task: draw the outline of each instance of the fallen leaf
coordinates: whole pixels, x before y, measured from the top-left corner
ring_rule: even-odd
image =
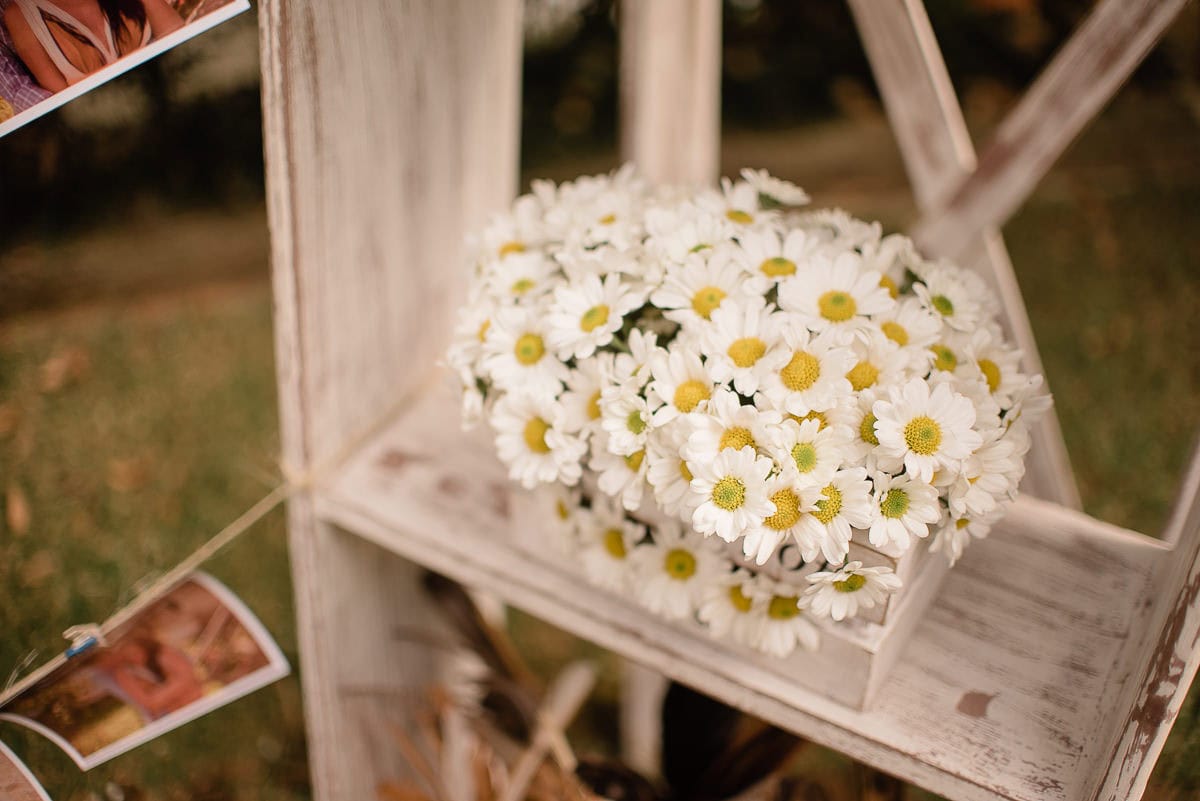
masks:
[[[59,350],[42,364],[39,369],[39,389],[44,394],[55,393],[83,378],[90,368],[90,359],[86,351],[78,346],[71,346]]]
[[[107,484],[112,491],[124,493],[135,491],[144,487],[150,476],[150,467],[147,459],[139,457],[124,459],[113,459],[109,461],[107,471]]]
[[[36,588],[58,572],[58,565],[53,553],[48,550],[42,550],[33,554],[24,564],[21,569],[21,576],[22,584],[28,588]]]
[[[29,530],[31,523],[31,508],[27,497],[24,491],[19,485],[10,484],[7,488],[5,495],[5,519],[8,529],[16,536],[24,536]]]

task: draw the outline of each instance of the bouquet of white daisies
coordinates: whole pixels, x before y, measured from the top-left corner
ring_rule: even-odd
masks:
[[[557,185],[540,181],[474,243],[474,276],[447,361],[462,379],[466,420],[486,418],[511,477],[528,489],[551,485],[566,538],[593,581],[635,597],[659,615],[700,620],[713,632],[779,654],[819,644],[813,616],[842,621],[885,601],[901,584],[892,569],[847,560],[852,541],[895,555],[925,537],[952,562],[1003,513],[1023,474],[1030,419],[1050,406],[1039,377],[1020,373],[1019,354],[1002,337],[995,300],[979,277],[948,263],[921,259],[909,240],[837,211],[802,211],[809,197],[795,185],[752,170],[714,190],[654,189],[629,169]],[[789,547],[797,554],[785,578],[758,568]]]

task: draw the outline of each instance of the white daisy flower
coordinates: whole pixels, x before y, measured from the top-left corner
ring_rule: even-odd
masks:
[[[1005,509],[1003,505],[986,515],[956,517],[950,514],[935,533],[930,546],[931,553],[943,553],[952,567],[956,563],[972,539],[980,539],[986,537],[992,526],[1003,516]]]
[[[691,428],[682,416],[663,426],[655,429],[647,444],[646,457],[648,462],[647,479],[653,489],[656,502],[665,513],[689,522],[696,507],[704,498],[691,490],[691,482],[694,476],[683,453],[683,449],[691,432]]]
[[[813,419],[799,422],[789,419],[781,423],[778,435],[769,447],[769,451],[779,465],[784,467],[784,473],[791,474],[796,482],[805,487],[824,487],[842,466],[853,459],[854,452],[851,446],[852,436],[850,430],[841,425],[827,425],[823,428],[819,420]]]
[[[973,331],[986,316],[990,316],[990,310],[984,303],[990,293],[982,278],[971,272],[947,265],[936,265],[924,270],[920,281],[913,283],[913,290],[922,303],[931,311],[937,313],[947,325],[960,331]]]
[[[648,385],[647,396],[654,410],[652,422],[655,427],[663,425],[681,415],[705,409],[716,385],[698,353],[674,346],[670,351],[658,350],[650,356],[649,367],[652,378]]]
[[[709,325],[705,326],[701,335],[702,348],[707,357],[706,367],[717,382],[732,383],[739,393],[746,396],[754,396],[765,373],[764,367],[773,361],[768,356],[783,344],[782,329],[785,324],[785,315],[772,312],[761,297],[752,297],[725,303],[712,312]]]
[[[796,485],[794,474],[787,473],[768,479],[767,498],[775,507],[775,512],[764,519],[761,525],[747,530],[742,539],[743,555],[761,565],[765,564],[775,552],[779,545],[796,535],[795,529],[805,513],[814,511],[816,507],[814,496],[810,493],[807,501],[804,491]]]
[[[781,423],[781,417],[777,411],[762,411],[751,405],[742,405],[738,396],[728,389],[718,388],[714,393],[704,412],[693,412],[684,418],[692,430],[683,452],[689,462],[710,462],[719,452],[730,449],[736,451],[746,447],[763,452],[772,444],[774,432]]]
[[[635,569],[634,588],[641,603],[652,612],[671,619],[685,619],[691,617],[703,601],[704,591],[720,568],[723,560],[715,553],[709,541],[694,534],[686,536],[678,521],[666,521],[653,528],[653,542],[641,545],[633,552],[632,561]]]
[[[557,270],[557,264],[540,251],[517,253],[498,262],[488,273],[492,296],[507,304],[518,303],[529,304],[543,297],[551,290],[555,283],[553,277]]]
[[[942,514],[938,490],[930,484],[906,475],[895,477],[883,471],[874,475],[872,518],[869,530],[869,541],[877,548],[890,544],[902,549],[908,549],[911,537],[924,538],[929,534],[929,526],[939,522]]]
[[[512,215],[497,215],[483,231],[479,245],[483,260],[505,259],[523,254],[541,246],[551,237],[545,218],[545,207],[539,198],[533,195],[524,195],[515,200]]]
[[[768,498],[766,481],[773,468],[773,462],[768,458],[757,456],[752,448],[746,447],[739,450],[722,450],[711,462],[695,463],[692,490],[705,499],[694,512],[692,522],[697,531],[705,535],[714,534],[731,543],[750,528],[760,526],[764,519],[777,511]]]
[[[611,384],[603,388],[600,407],[602,413],[601,426],[607,435],[607,446],[610,451],[621,456],[626,456],[645,448],[650,431],[651,412],[647,402],[633,387],[623,384]]]
[[[556,288],[554,292],[554,303],[547,317],[548,326],[547,344],[554,349],[562,360],[586,358],[598,348],[609,344],[624,322],[624,316],[645,303],[645,292],[623,283],[618,275],[609,275],[603,281],[595,275],[588,275],[576,283]]]
[[[613,353],[597,353],[591,358],[579,361],[576,367],[571,369],[566,379],[566,390],[559,399],[565,411],[565,421],[568,432],[581,432],[586,438],[599,429],[602,414],[600,403],[606,375],[612,371]]]
[[[991,396],[1000,407],[1006,408],[1012,404],[1015,393],[1024,387],[1027,377],[1020,372],[1021,352],[1004,344],[998,330],[980,328],[973,332],[965,349],[967,358],[960,362],[955,375],[968,380],[982,378]]]
[[[760,641],[760,632],[765,619],[765,607],[770,598],[770,591],[757,580],[754,574],[742,568],[716,575],[706,586],[698,612],[698,619],[707,626],[711,635],[718,638],[727,638],[744,645],[752,645]]]
[[[627,342],[629,353],[616,353],[614,368],[612,372],[612,380],[617,383],[628,384],[641,388],[650,378],[649,362],[656,353],[666,353],[663,349],[657,347],[657,335],[653,333],[646,333],[634,328],[629,333]]]
[[[815,331],[833,330],[839,333],[839,341],[844,342],[866,322],[866,317],[887,312],[895,303],[886,288],[880,286],[880,273],[873,271],[864,271],[861,266],[861,258],[853,252],[841,252],[834,259],[814,258],[797,275],[782,282],[779,289],[779,303],[782,308],[796,313],[807,327]]]
[[[501,397],[493,408],[490,422],[496,433],[496,448],[501,459],[509,468],[509,477],[530,490],[540,482],[559,482],[569,485],[577,484],[582,474],[580,462],[588,446],[578,437],[566,432],[564,408],[550,397],[542,393],[509,392]]]
[[[875,317],[884,336],[901,347],[906,348],[927,349],[937,342],[942,329],[942,322],[936,314],[930,311],[915,297],[906,296],[899,299],[894,308]],[[923,354],[922,359],[927,361],[930,357]]]
[[[872,519],[871,484],[863,467],[853,467],[841,470],[822,488],[806,491],[806,501],[811,501],[813,509],[803,515],[792,531],[805,561],[814,561],[820,553],[828,562],[839,564],[844,561],[854,528],[866,530]]]
[[[917,259],[912,241],[907,237],[897,234],[893,234],[877,240],[867,240],[860,247],[864,270],[880,272],[880,285],[887,289],[893,299],[898,298],[900,287],[904,285],[909,266]]]
[[[736,298],[747,294],[738,265],[723,251],[711,255],[693,254],[687,257],[682,266],[673,266],[667,270],[661,286],[651,294],[650,299],[655,306],[663,310],[666,318],[684,325],[695,325],[701,321],[710,319],[712,313],[729,298]]]
[[[850,346],[856,360],[854,366],[847,371],[846,377],[854,391],[858,392],[878,386],[889,386],[899,383],[906,377],[907,369],[912,361],[911,352],[901,348],[895,343],[877,331],[863,330],[851,340]],[[926,371],[922,371],[920,375],[924,375]]]
[[[560,484],[541,485],[533,491],[537,508],[544,511],[544,518],[550,521],[550,528],[554,533],[554,540],[559,552],[565,555],[573,554],[578,546],[579,529],[588,511],[581,504],[581,492],[578,487],[567,487]]]
[[[747,284],[758,294],[764,295],[781,281],[797,274],[800,265],[806,264],[816,251],[819,245],[818,241],[800,229],[789,230],[784,238],[773,229],[747,231],[738,235],[738,247],[731,252],[731,257],[742,269],[747,277]]]
[[[740,174],[744,181],[756,191],[760,198],[764,196],[779,206],[800,206],[810,203],[810,197],[803,189],[788,181],[771,176],[766,170],[742,169]]]
[[[756,647],[763,651],[781,658],[790,654],[798,645],[808,651],[816,651],[820,646],[820,633],[801,606],[798,588],[782,582],[773,582],[760,575],[759,580],[771,588],[771,595],[762,607],[762,623]]]
[[[804,605],[815,615],[839,621],[855,617],[860,608],[869,609],[886,602],[887,598],[901,587],[902,582],[891,569],[883,566],[863,567],[862,562],[853,561],[836,571],[823,571],[809,575],[808,580],[811,584],[804,593]]]
[[[739,233],[745,227],[771,222],[778,216],[777,212],[761,210],[759,199],[759,191],[751,184],[743,181],[735,182],[723,177],[720,182],[720,191],[710,189],[702,191],[695,200],[695,204],[711,214],[722,216],[736,227]]]
[[[948,488],[947,499],[951,514],[957,517],[973,516],[978,517],[990,514],[1004,501],[1015,495],[1018,482],[1023,471],[1020,459],[1015,455],[1016,444],[1004,435],[1004,430],[992,430],[987,433],[982,444],[964,462],[960,471]]]
[[[769,405],[782,412],[803,417],[811,411],[824,411],[836,405],[839,399],[850,394],[853,389],[845,374],[857,363],[853,353],[849,348],[837,345],[833,334],[828,332],[814,336],[800,326],[788,326],[783,330],[784,347],[778,348],[763,366],[765,373],[761,379],[760,395],[766,398]]]
[[[794,225],[803,229],[814,235],[831,251],[862,248],[869,243],[878,241],[881,237],[881,225],[876,222],[868,222],[857,219],[840,209],[821,209],[796,215],[793,220]]]
[[[569,373],[568,367],[551,352],[546,343],[547,325],[539,309],[508,308],[498,311],[486,334],[482,366],[487,375],[502,389],[557,396]]]
[[[696,256],[704,257],[716,247],[730,239],[734,225],[722,215],[712,213],[691,203],[685,203],[674,209],[656,208],[646,212],[646,228],[648,235],[644,248],[652,257],[678,265],[691,261]]]
[[[586,574],[590,581],[606,589],[621,593],[627,586],[630,576],[629,557],[646,534],[643,528],[626,518],[621,509],[605,498],[593,498],[593,507],[582,514],[579,530],[580,544],[580,557]]]
[[[645,460],[645,450],[639,450],[624,456],[613,453],[609,450],[606,435],[600,434],[593,439],[592,454],[588,464],[590,468],[598,473],[597,483],[601,492],[620,501],[624,508],[630,511],[636,511],[640,507],[646,484],[645,478],[647,467]]]
[[[907,472],[931,483],[935,471],[944,468],[954,469],[982,443],[980,435],[972,427],[977,419],[974,407],[970,400],[956,393],[946,384],[939,384],[932,392],[924,380],[915,378],[898,387],[891,387],[886,398],[875,401],[871,410],[876,418],[875,429],[880,452],[889,456],[903,458]]]

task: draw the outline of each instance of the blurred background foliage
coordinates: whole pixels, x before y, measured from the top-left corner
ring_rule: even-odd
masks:
[[[246,13],[0,140],[0,616],[0,679],[29,652],[54,653],[63,627],[110,614],[138,581],[178,561],[278,481],[256,19]],[[1200,10],[1192,3],[1116,99],[1005,227],[1088,512],[1154,534],[1161,529],[1200,420],[1200,235]],[[723,172],[761,165],[808,188],[819,205],[840,205],[899,230],[917,218],[905,176],[849,13],[841,0],[727,0],[724,5]],[[26,758],[57,799],[299,799],[308,795],[299,689],[295,676],[83,775],[46,741],[3,723],[0,736]],[[616,11],[609,0],[529,0],[524,73],[522,176],[564,178],[615,167],[618,99]],[[927,5],[973,134],[980,144],[1092,6],[1091,0],[928,0]],[[263,617],[295,665],[296,649],[282,519],[277,513],[210,566]],[[1200,707],[1193,692],[1154,777],[1150,798],[1174,801],[1200,796]],[[513,629],[535,667],[546,673],[581,653],[612,660],[561,633],[518,615]],[[796,764],[832,801],[864,797],[862,770],[842,757],[814,747]],[[599,749],[614,748],[614,684],[610,675],[575,735]]]

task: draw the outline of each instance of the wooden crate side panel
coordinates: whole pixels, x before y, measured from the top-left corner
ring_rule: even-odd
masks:
[[[282,389],[297,400],[296,408],[284,410],[286,435],[303,438],[306,461],[328,460],[405,396],[419,387],[445,348],[453,312],[463,297],[467,272],[461,258],[463,235],[512,198],[516,175],[520,57],[519,2],[511,0],[481,4],[464,0],[352,0],[336,3],[289,3],[267,0],[263,4],[264,102],[276,284],[278,290]]]
[[[934,215],[954,189],[975,170],[977,157],[928,17],[920,0],[850,0],[850,4],[910,178],[919,209]],[[1023,367],[1030,372],[1044,372],[1023,299],[1002,237],[996,228],[985,228],[973,233],[959,260],[985,277],[1001,299],[1007,330],[1023,353]],[[1035,447],[1031,453],[1023,489],[1039,497],[1077,509],[1081,504],[1058,420],[1053,414],[1045,416],[1034,428]],[[931,253],[938,253],[938,243],[933,240]]]

